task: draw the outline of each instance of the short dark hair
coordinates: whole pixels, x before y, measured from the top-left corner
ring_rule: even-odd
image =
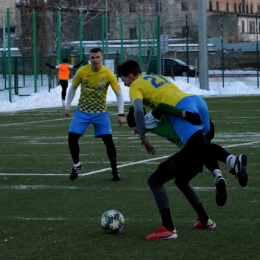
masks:
[[[127,60],[116,68],[119,77],[122,76],[127,76],[129,74],[133,74],[135,76],[139,74],[141,74],[141,69],[139,65],[136,61],[132,60]]]
[[[128,125],[130,128],[135,127],[136,127],[136,123],[134,115],[134,107],[131,106],[129,109],[129,112],[127,116],[127,121]],[[145,106],[144,108],[143,106],[144,116],[146,113]]]
[[[64,63],[68,63],[69,62],[67,58],[63,58],[62,62]]]
[[[88,52],[91,53],[91,52],[94,53],[101,52],[103,54],[102,50],[100,48],[96,47],[94,48],[93,48]]]

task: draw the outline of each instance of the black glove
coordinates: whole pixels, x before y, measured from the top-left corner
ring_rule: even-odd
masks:
[[[195,125],[201,125],[201,119],[199,114],[197,113],[193,113],[188,111],[184,111],[186,112],[186,117],[185,119],[191,123]]]

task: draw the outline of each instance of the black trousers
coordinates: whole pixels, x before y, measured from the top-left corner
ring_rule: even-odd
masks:
[[[60,80],[60,84],[62,88],[62,90],[61,94],[62,100],[65,100],[66,96],[66,92],[68,87],[68,80]]]

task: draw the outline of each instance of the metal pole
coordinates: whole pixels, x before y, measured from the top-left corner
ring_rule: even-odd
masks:
[[[36,36],[37,38],[36,27],[36,13],[34,9],[32,10],[33,26],[33,52],[34,68],[34,91],[35,93],[39,92],[37,90],[37,81],[38,77],[37,68],[37,43]]]
[[[60,29],[61,25],[61,21],[60,12],[58,9],[57,14],[57,61],[59,65],[61,62],[61,27]]]
[[[123,41],[123,18],[124,17],[120,16],[120,62],[123,63],[124,61],[124,56]]]
[[[206,0],[198,0],[198,14],[199,42],[199,68],[200,88],[203,89],[209,90],[208,81],[208,58],[207,37],[207,27],[206,4]]]
[[[258,35],[259,31],[258,26],[258,16],[256,12],[256,44],[257,60],[257,88],[259,88],[259,61],[258,46]]]
[[[106,33],[105,32],[106,38],[106,59],[108,59],[108,4],[107,0],[105,0],[105,21],[106,19],[105,23],[106,25],[105,29]]]
[[[6,21],[5,14],[6,10],[5,9],[5,2],[6,1],[2,0],[2,4],[3,10],[2,9],[3,15],[3,24],[2,22],[3,26],[3,76],[5,80],[5,87],[4,87],[6,90],[6,38],[5,40],[6,36],[5,32],[6,28],[6,23],[5,19]]]
[[[160,0],[158,2],[159,7],[158,5],[158,44],[157,42],[158,46],[158,51],[157,55],[159,56],[157,69],[157,74],[159,74],[160,76],[161,72],[161,39],[160,35],[161,37],[160,20],[161,20],[160,17],[161,13],[160,15],[161,4]]]
[[[104,47],[105,43],[105,17],[103,13],[102,14],[102,33],[101,31],[102,38],[101,36],[102,42],[102,51],[104,54],[105,45]],[[104,64],[104,59],[103,61],[103,66]]]
[[[6,48],[5,37],[6,37],[5,32],[6,27],[5,29],[6,25],[5,24],[5,2],[6,1],[2,0],[2,4],[3,8],[2,12],[3,14],[3,49],[4,53],[6,52]]]
[[[186,52],[187,58],[186,56],[187,60],[187,67],[189,64],[189,54],[188,39],[188,18],[186,14],[186,31],[185,29],[186,33]],[[189,78],[188,71],[187,72],[187,81],[189,84]],[[188,66],[187,69],[188,70]]]
[[[223,15],[221,12],[221,41],[222,57],[222,86],[224,89],[224,51],[223,36]]]
[[[8,80],[9,96],[9,102],[12,103],[12,84],[11,80],[12,82],[11,67],[11,52],[10,48],[11,49],[10,28],[10,10],[8,7],[7,12],[7,25],[8,41]]]
[[[83,59],[83,54],[84,56],[83,49],[83,23],[82,10],[80,10],[79,23],[80,29],[79,27],[79,32],[80,36],[79,34],[80,46],[80,61],[84,60]]]
[[[141,17],[139,14],[138,19],[138,33],[139,49],[139,64],[142,72],[142,66],[143,68],[142,61],[142,41],[141,26]]]

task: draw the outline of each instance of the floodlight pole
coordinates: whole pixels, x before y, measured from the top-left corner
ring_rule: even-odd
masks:
[[[200,88],[202,89],[209,90],[208,79],[208,57],[207,36],[207,25],[206,4],[206,0],[198,0],[198,23],[199,33],[198,31],[199,39],[199,70]]]

